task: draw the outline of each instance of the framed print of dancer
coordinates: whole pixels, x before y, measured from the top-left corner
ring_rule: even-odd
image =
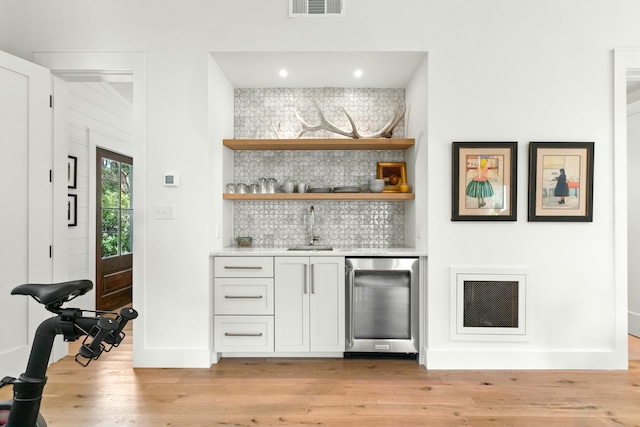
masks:
[[[477,207],[482,208],[486,206],[486,199],[491,198],[494,194],[493,188],[490,181],[489,176],[488,160],[485,156],[479,159],[479,165],[477,169],[477,175],[470,180],[466,187],[465,194],[470,197],[477,199]],[[499,162],[499,159],[491,159],[498,162]],[[476,159],[469,159],[468,162]]]
[[[452,220],[516,220],[516,170],[517,142],[508,142],[476,143],[472,142],[453,142],[453,189]]]

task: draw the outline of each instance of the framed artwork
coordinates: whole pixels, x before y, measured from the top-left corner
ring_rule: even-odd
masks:
[[[452,193],[452,221],[517,221],[517,142],[453,142]]]
[[[384,179],[384,188],[383,192],[400,192],[400,184],[407,182],[406,175],[406,162],[377,162],[377,179]]]
[[[529,208],[528,221],[571,222],[593,222],[593,182],[594,160],[594,142],[531,142],[529,148]]]
[[[73,194],[68,194],[68,212],[67,214],[68,226],[77,226],[77,195]]]
[[[73,189],[77,188],[77,157],[73,156],[68,156],[67,173],[67,177],[68,187]]]

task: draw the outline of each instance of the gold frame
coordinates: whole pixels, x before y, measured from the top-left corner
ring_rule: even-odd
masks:
[[[377,162],[377,178],[385,180],[385,184],[383,192],[400,192],[400,184],[407,183],[406,172],[406,162]],[[386,178],[390,177],[399,174],[400,181],[395,185],[390,184]]]

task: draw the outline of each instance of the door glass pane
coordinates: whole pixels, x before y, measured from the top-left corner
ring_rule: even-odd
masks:
[[[102,258],[132,253],[132,220],[133,216],[132,209],[132,188],[133,166],[125,163],[103,157],[101,162],[102,166],[101,176],[102,182],[102,193],[101,197],[102,203]]]
[[[102,208],[118,208],[120,203],[120,163],[103,157],[102,162]]]
[[[132,185],[131,179],[133,175],[133,166],[123,163],[122,162],[120,176],[121,180],[120,184],[121,194],[121,209],[130,209],[132,206],[132,195],[131,191]]]
[[[116,209],[102,209],[102,258],[118,255],[119,251],[119,232],[120,228],[119,221],[119,211]]]
[[[121,241],[121,254],[127,254],[132,252],[133,235],[132,224],[132,210],[121,210],[121,221],[120,225]]]

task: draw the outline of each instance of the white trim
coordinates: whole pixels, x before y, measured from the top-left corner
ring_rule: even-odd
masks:
[[[209,368],[212,364],[210,360],[211,356],[210,349],[196,348],[154,348],[144,347],[144,368]]]
[[[501,342],[516,342],[531,341],[533,320],[532,322],[533,305],[532,298],[533,276],[530,268],[480,267],[450,267],[450,337],[451,341]],[[518,281],[519,316],[519,326],[514,328],[463,327],[463,313],[464,303],[463,298],[464,284],[466,280],[501,281]]]
[[[640,68],[640,49],[614,49],[614,177],[614,258],[615,278],[614,283],[615,291],[614,312],[615,320],[614,341],[614,353],[617,363],[616,368],[628,368],[628,248],[627,225],[628,215],[627,190],[627,96],[626,92],[627,84],[627,73],[629,69]]]
[[[628,313],[628,327],[630,332],[629,333],[635,336],[636,336],[635,330],[636,331],[640,331],[640,313],[637,313],[630,311]]]

